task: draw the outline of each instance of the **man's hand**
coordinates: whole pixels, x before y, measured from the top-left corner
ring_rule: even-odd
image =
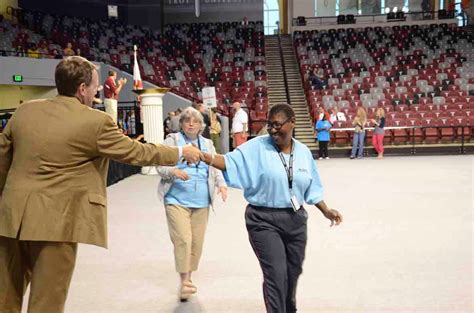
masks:
[[[343,221],[343,217],[342,216],[337,210],[327,208],[329,209],[327,209],[323,211],[322,212],[325,217],[331,221],[331,227],[335,225],[337,226],[338,225]]]
[[[194,146],[190,145],[187,145],[182,147],[182,156],[187,162],[192,164],[195,163],[196,163],[204,157],[199,149]]]
[[[218,194],[221,194],[222,200],[225,202],[227,198],[227,187],[220,187],[218,190]]]
[[[174,169],[173,172],[173,174],[175,177],[184,181],[188,180],[189,178],[188,174],[182,170],[178,169]]]

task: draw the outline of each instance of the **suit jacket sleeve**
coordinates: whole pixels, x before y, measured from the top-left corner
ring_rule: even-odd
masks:
[[[0,132],[0,195],[2,194],[5,184],[10,167],[12,160],[13,154],[13,150],[11,128],[14,117],[13,116],[7,124],[2,134]]]
[[[120,162],[140,166],[165,165],[169,166],[174,165],[178,162],[179,154],[178,148],[174,147],[167,147],[162,145],[148,144],[143,144],[124,135],[121,132],[110,116],[104,115],[105,117],[102,125],[98,132],[97,139],[97,149],[100,155],[114,160]]]

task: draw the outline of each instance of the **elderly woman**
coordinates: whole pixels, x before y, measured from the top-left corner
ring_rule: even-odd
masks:
[[[302,270],[307,238],[307,221],[308,215],[302,204],[315,205],[330,222],[331,226],[341,224],[343,217],[338,211],[330,208],[324,203],[321,181],[311,151],[303,144],[292,137],[296,122],[294,110],[288,104],[276,104],[270,109],[267,127],[269,135],[257,137],[242,145],[226,155],[216,155],[203,151],[203,159],[208,164],[224,171],[225,178],[231,186],[243,189],[245,198],[249,203],[246,209],[245,217],[249,240],[263,272],[263,292],[267,312],[275,313],[284,312],[296,312],[296,296],[297,282]]]
[[[161,178],[158,193],[165,206],[169,232],[174,248],[175,263],[176,271],[180,274],[181,284],[179,295],[180,301],[185,301],[198,290],[191,280],[191,273],[197,270],[202,251],[205,232],[210,208],[213,204],[215,188],[221,195],[224,202],[227,197],[227,186],[220,170],[208,166],[204,161],[196,164],[189,164],[182,162],[174,167],[158,167],[158,171]],[[215,153],[215,149],[211,140],[205,138],[200,135],[204,126],[202,114],[190,106],[182,112],[179,120],[180,132],[169,134],[163,144],[171,146],[183,146],[192,144],[199,148],[202,152]]]

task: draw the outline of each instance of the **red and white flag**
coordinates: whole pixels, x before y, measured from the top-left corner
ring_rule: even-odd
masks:
[[[134,45],[134,60],[133,77],[134,83],[133,81],[133,86],[134,90],[141,89],[143,89],[143,85],[142,81],[139,67],[137,59],[137,47],[138,46]]]

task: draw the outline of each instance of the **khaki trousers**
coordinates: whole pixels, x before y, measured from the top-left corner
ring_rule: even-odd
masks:
[[[112,117],[115,123],[117,123],[118,113],[118,101],[114,99],[106,98],[104,100],[104,104],[107,115],[108,114]]]
[[[34,241],[21,241],[17,239],[0,237],[0,313],[21,313],[23,297],[30,282],[31,282],[28,309],[27,313],[64,313],[64,308],[75,264],[77,249],[77,243]]]
[[[205,233],[207,225],[209,213],[209,208],[190,209],[176,205],[165,205],[169,231],[171,240],[174,246],[175,265],[177,273],[187,273],[197,270],[202,251]]]

